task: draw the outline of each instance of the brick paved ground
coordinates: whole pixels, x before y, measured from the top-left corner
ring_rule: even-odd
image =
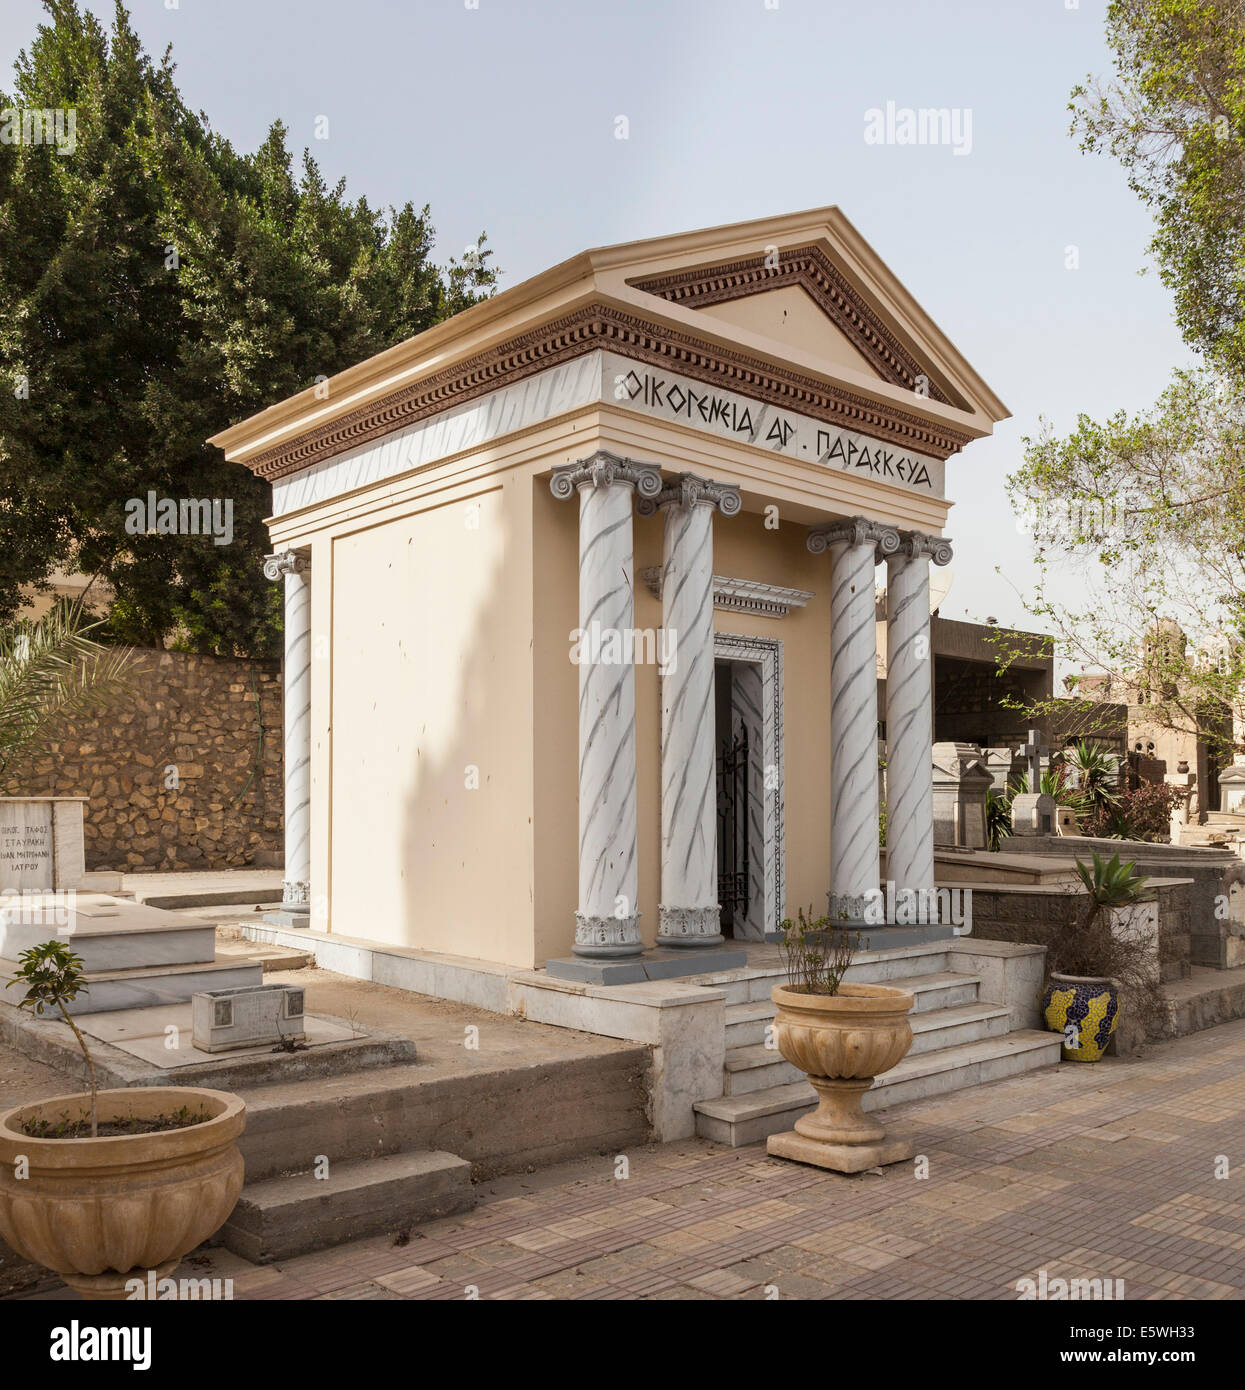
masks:
[[[1142,1061],[1071,1065],[888,1112],[889,1123],[913,1129],[930,1171],[920,1179],[910,1164],[848,1178],[766,1157],[762,1145],[734,1151],[696,1140],[628,1153],[629,1177],[617,1179],[614,1155],[482,1184],[475,1212],[418,1228],[402,1246],[385,1236],[259,1268],[220,1250],[199,1257],[181,1273],[233,1277],[236,1299],[465,1299],[590,1299],[837,1298],[850,1299],[1015,1299],[1017,1279],[1036,1276],[1122,1278],[1128,1299],[1245,1298],[1245,1019],[1155,1049]],[[1215,1177],[1221,1155],[1230,1163],[1229,1177]]]

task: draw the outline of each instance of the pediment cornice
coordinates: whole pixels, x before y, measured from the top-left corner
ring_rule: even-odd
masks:
[[[966,409],[964,401],[952,398],[930,374],[819,247],[808,245],[771,254],[760,254],[726,264],[630,279],[629,286],[697,311],[716,304],[792,286],[802,287],[886,382],[912,390],[916,387],[918,376],[925,375],[929,382],[928,395],[932,399]]]
[[[244,462],[257,475],[274,481],[593,350],[606,349],[635,360],[728,388],[767,404],[793,410],[942,460],[963,447],[975,434],[780,365],[598,301],[529,330],[257,454]]]

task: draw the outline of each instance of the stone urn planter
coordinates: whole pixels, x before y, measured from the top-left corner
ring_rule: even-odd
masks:
[[[784,1059],[804,1071],[819,1097],[818,1110],[797,1120],[793,1131],[769,1136],[768,1153],[847,1173],[912,1158],[916,1147],[911,1139],[887,1139],[882,1125],[862,1112],[861,1101],[876,1077],[897,1065],[910,1049],[912,1034],[908,1016],[915,1002],[912,993],[891,986],[843,983],[835,994],[815,994],[777,985],[771,991],[778,1008],[775,1022],[777,1047]]]
[[[1118,1024],[1120,991],[1118,982],[1107,977],[1081,976],[1052,973],[1041,999],[1042,1014],[1048,1030],[1065,1035],[1061,1053],[1063,1060],[1078,1062],[1095,1062],[1101,1059]]]
[[[127,1278],[168,1275],[182,1258],[218,1230],[230,1215],[242,1188],[244,1165],[237,1141],[245,1126],[245,1101],[231,1093],[192,1087],[106,1089],[98,1093],[99,1121],[152,1118],[186,1109],[207,1112],[208,1120],[176,1129],[92,1138],[36,1138],[23,1132],[24,1121],[56,1123],[89,1115],[90,1093],[67,1095],[10,1109],[0,1115],[0,1234],[20,1255],[53,1271],[84,1299],[125,1299]]]

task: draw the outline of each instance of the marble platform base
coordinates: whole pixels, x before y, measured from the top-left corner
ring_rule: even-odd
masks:
[[[592,960],[579,957],[557,958],[546,961],[545,970],[548,977],[598,985],[625,985],[718,972],[744,967],[748,964],[746,951],[737,949],[670,949],[648,950],[634,957]]]
[[[844,922],[843,926],[848,930],[860,933],[859,949],[872,951],[917,946],[953,939],[956,933],[950,924],[902,925],[858,923]]]
[[[843,1173],[857,1173],[869,1169],[912,1159],[915,1155],[916,1145],[914,1139],[902,1137],[886,1138],[876,1142],[860,1144],[837,1144],[808,1138],[793,1130],[768,1136],[767,1151],[770,1155]]]
[[[263,921],[275,925],[293,928],[310,929],[310,909],[294,908],[288,908],[284,906],[264,913],[261,917]]]

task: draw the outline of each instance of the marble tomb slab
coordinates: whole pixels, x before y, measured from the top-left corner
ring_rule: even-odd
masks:
[[[0,797],[0,890],[43,889],[65,889],[77,887],[85,875],[83,816],[87,799],[82,797]]]

